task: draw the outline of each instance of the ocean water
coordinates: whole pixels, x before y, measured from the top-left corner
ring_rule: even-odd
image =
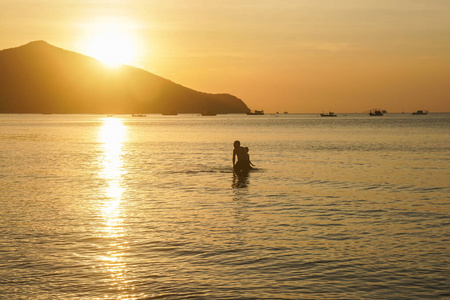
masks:
[[[220,115],[213,117],[190,115],[167,116],[150,115],[146,117],[83,115],[24,115],[0,115],[0,299],[442,299],[450,297],[450,114],[430,114],[426,116],[413,116],[409,114],[388,114],[382,117],[370,117],[365,114],[350,114],[333,118],[297,114],[253,116],[239,115]],[[251,161],[258,167],[246,177],[234,176],[231,165],[233,142],[237,139],[250,148]]]

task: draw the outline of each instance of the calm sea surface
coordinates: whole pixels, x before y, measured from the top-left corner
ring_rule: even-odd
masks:
[[[93,115],[0,115],[0,299],[399,299],[450,298],[450,114],[430,114],[426,116],[413,116],[409,114],[388,114],[382,117],[370,117],[365,114],[351,114],[334,118],[322,118],[317,115],[220,115],[213,117],[189,115],[168,116],[152,115],[142,118],[127,116],[108,117]],[[234,177],[231,166],[233,142],[237,139],[250,148],[251,159],[258,169],[243,178]]]

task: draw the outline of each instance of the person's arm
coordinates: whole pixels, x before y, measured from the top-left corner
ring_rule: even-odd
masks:
[[[233,150],[233,158],[232,156],[233,168],[235,165],[235,160],[236,152],[237,151]]]
[[[250,156],[248,156],[248,160],[250,165],[253,166],[255,165],[250,161]]]

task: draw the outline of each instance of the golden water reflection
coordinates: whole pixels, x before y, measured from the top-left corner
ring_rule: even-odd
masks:
[[[104,221],[104,226],[100,229],[102,238],[107,242],[100,246],[104,251],[98,257],[100,264],[100,269],[104,272],[109,274],[107,281],[112,287],[115,292],[113,298],[130,298],[130,292],[134,289],[126,277],[126,265],[124,261],[124,255],[127,248],[127,244],[123,239],[125,234],[123,226],[124,218],[122,195],[124,191],[123,180],[123,175],[126,173],[123,167],[123,145],[127,137],[127,129],[121,119],[113,118],[105,118],[99,134],[99,139],[103,149],[101,161],[103,167],[100,173],[100,177],[105,180],[106,185],[102,202],[100,206],[100,212]]]
[[[106,118],[101,128],[99,137],[103,147],[103,151],[102,162],[103,168],[99,176],[104,179],[106,183],[105,195],[105,199],[101,206],[102,214],[106,222],[105,234],[109,237],[118,237],[123,234],[123,228],[120,226],[123,221],[120,215],[120,208],[121,200],[124,189],[122,185],[122,177],[124,173],[123,166],[122,150],[123,144],[126,138],[126,127],[120,119],[112,118]]]

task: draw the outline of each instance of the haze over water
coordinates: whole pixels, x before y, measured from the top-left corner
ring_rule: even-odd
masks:
[[[7,299],[414,299],[450,297],[450,273],[449,244],[450,114],[430,114],[426,116],[413,116],[409,114],[388,114],[382,117],[370,117],[365,114],[351,114],[334,118],[321,118],[317,115],[287,115],[258,116],[228,115],[205,117],[190,115],[166,116],[150,115],[145,118],[126,116],[107,117],[94,115],[0,115],[0,295]],[[259,168],[243,179],[233,175],[231,164],[233,142],[237,139],[250,148],[251,161]]]

